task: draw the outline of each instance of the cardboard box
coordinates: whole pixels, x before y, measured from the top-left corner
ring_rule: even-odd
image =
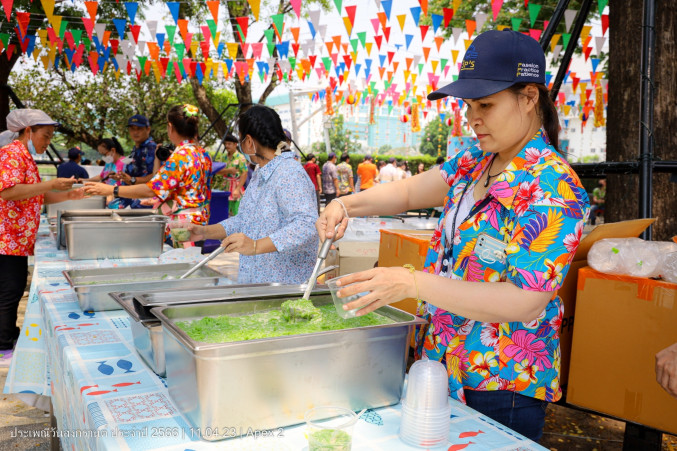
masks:
[[[586,266],[579,271],[576,306],[576,323],[574,331],[567,399],[569,403],[677,435],[677,400],[664,391],[656,381],[655,370],[655,353],[677,342],[677,284],[643,278],[602,274]]]
[[[378,262],[378,266],[385,267],[401,266],[405,264],[412,264],[416,270],[422,269],[426,256],[433,230],[381,230],[381,235]],[[408,298],[391,305],[395,307],[415,315],[417,303],[414,298]]]
[[[379,241],[338,241],[336,245],[338,249],[339,267],[339,275],[343,275],[366,270],[374,268],[377,264],[379,256]]]
[[[574,321],[576,306],[576,295],[578,272],[580,268],[587,266],[587,254],[594,243],[600,239],[611,238],[621,238],[636,237],[655,221],[655,219],[638,219],[613,223],[608,223],[597,226],[587,235],[581,241],[566,277],[558,292],[564,307],[564,316],[560,331],[561,361],[561,375],[560,384],[564,386],[568,381],[569,366],[574,325]]]

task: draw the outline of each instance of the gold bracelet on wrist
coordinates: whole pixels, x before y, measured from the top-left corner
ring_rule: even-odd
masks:
[[[256,255],[257,251],[257,240],[254,240],[254,250],[253,255]]]
[[[409,272],[413,275],[416,289],[416,300],[419,300],[419,291],[416,278],[415,271],[416,271],[413,265],[410,264],[406,264],[402,266],[410,271]]]

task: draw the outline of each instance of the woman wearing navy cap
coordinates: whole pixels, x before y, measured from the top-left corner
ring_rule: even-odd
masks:
[[[441,361],[448,368],[450,395],[535,441],[541,438],[547,403],[561,398],[559,331],[563,315],[561,299],[556,295],[576,251],[590,204],[578,177],[558,151],[559,118],[545,86],[545,57],[537,41],[514,31],[489,31],[478,36],[466,52],[457,81],[428,95],[432,101],[450,95],[463,99],[467,106],[467,119],[480,142],[427,172],[331,202],[316,223],[321,238],[332,234],[336,223],[343,222],[337,236],[343,236],[348,216],[391,215],[410,210],[443,206],[443,214],[431,240],[424,268],[375,268],[345,277],[343,285],[359,282],[340,291],[341,297],[368,291],[366,295],[346,305],[346,309],[362,308],[357,314],[365,314],[387,304],[411,297],[419,299],[417,314],[430,322],[417,331],[416,356]]]

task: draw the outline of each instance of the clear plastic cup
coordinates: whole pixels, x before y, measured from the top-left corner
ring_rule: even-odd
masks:
[[[410,409],[421,410],[438,411],[445,408],[448,404],[448,377],[446,369],[442,363],[426,359],[422,359],[417,361],[411,366],[408,377],[407,390],[405,395],[404,402]]]
[[[341,297],[337,296],[337,292],[342,289],[355,284],[343,285],[338,287],[335,282],[347,276],[347,275],[328,280],[326,283],[330,290],[337,313],[343,319],[353,318],[359,309],[345,310],[343,309],[343,305],[351,302],[369,293],[365,292],[346,297]]]
[[[304,418],[307,424],[307,433],[309,445],[308,451],[350,451],[352,443],[353,428],[358,419],[357,413],[345,408],[330,406],[323,406],[314,408],[306,412]]]

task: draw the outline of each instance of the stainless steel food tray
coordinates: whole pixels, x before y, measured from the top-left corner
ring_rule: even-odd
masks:
[[[86,198],[55,203],[46,205],[46,213],[48,218],[56,218],[59,211],[74,210],[105,209],[106,204],[106,200],[105,196],[92,196]]]
[[[124,219],[129,218],[136,218],[146,216],[155,216],[155,211],[151,209],[125,209],[121,210],[99,209],[80,209],[76,210],[58,210],[55,223],[57,226],[57,247],[64,250],[67,246],[66,235],[64,231],[64,223],[68,221],[96,222],[101,221],[113,221],[113,212]],[[117,238],[120,239],[119,235]]]
[[[303,293],[305,286],[270,284],[253,284],[251,285],[233,285],[222,287],[214,287],[195,289],[185,289],[165,291],[161,290],[149,292],[114,292],[109,294],[129,315],[134,344],[138,353],[150,368],[157,374],[164,377],[166,373],[164,345],[161,322],[150,312],[150,308],[157,306],[170,306],[208,302],[221,302],[236,299],[249,299],[272,294],[287,294],[291,297],[300,297]],[[326,291],[326,287],[318,287],[314,292],[322,293]]]
[[[170,395],[182,414],[200,431],[220,431],[216,434],[202,435],[204,440],[217,440],[246,433],[250,430],[266,430],[301,423],[305,412],[314,406],[333,405],[357,410],[396,404],[401,398],[410,338],[414,325],[426,323],[422,320],[390,306],[379,308],[378,312],[394,320],[395,324],[231,343],[213,344],[195,342],[176,326],[176,322],[229,314],[247,314],[279,307],[290,296],[269,296],[256,301],[241,301],[152,308],[152,313],[162,321],[168,386]],[[329,293],[310,296],[316,305],[332,303]]]
[[[171,264],[120,267],[112,268],[84,269],[63,271],[64,275],[76,293],[80,307],[84,311],[96,311],[115,310],[121,307],[107,294],[113,292],[164,289],[196,288],[229,283],[221,274],[208,267],[202,267],[191,277],[184,279],[178,278],[194,265],[190,263],[177,263]],[[163,276],[170,276],[174,279],[169,279]]]

